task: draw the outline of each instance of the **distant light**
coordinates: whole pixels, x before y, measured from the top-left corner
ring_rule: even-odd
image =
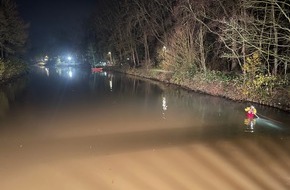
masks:
[[[100,61],[99,64],[99,65],[103,66],[106,66],[106,62],[104,61]]]
[[[70,61],[73,59],[71,58],[73,57],[69,56],[66,58]]]
[[[72,78],[72,76],[73,74],[71,70],[68,72],[70,78]]]

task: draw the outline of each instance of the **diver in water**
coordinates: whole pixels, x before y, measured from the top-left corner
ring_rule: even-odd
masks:
[[[255,115],[257,118],[256,112],[257,114],[257,111],[254,106],[251,105],[250,107],[246,107],[245,109],[246,113],[246,118],[244,122],[248,127],[246,130],[246,132],[254,132],[254,126],[256,121],[255,120]]]
[[[250,105],[252,106],[245,108],[245,110],[247,113],[247,118],[251,119],[255,119],[254,118],[256,115],[257,111],[254,106]]]

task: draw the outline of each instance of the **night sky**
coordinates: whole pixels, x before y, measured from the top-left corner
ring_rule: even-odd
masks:
[[[29,45],[31,49],[46,49],[53,48],[57,44],[64,47],[68,47],[72,45],[73,41],[78,38],[81,33],[81,29],[83,21],[91,14],[91,12],[97,9],[97,5],[100,0],[14,0],[17,4],[20,15],[25,21],[26,23],[30,23],[29,35],[30,37],[30,45]]]

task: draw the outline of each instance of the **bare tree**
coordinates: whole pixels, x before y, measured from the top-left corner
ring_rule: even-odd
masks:
[[[269,74],[278,75],[278,68],[281,63],[287,64],[289,61],[289,57],[286,53],[289,51],[290,45],[290,32],[289,28],[290,24],[289,20],[290,8],[290,4],[284,3],[287,1],[271,0],[263,0],[261,1],[242,1],[241,8],[243,14],[237,15],[237,18],[224,19],[221,21],[222,25],[222,29],[220,35],[225,44],[231,52],[235,52],[235,58],[238,59],[243,58],[240,67],[245,62],[245,58],[258,51],[262,58],[262,61],[267,64],[261,65],[266,71]],[[242,51],[238,51],[230,46],[230,44],[236,44],[243,49]]]

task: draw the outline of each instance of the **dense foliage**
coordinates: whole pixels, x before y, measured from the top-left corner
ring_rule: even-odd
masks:
[[[290,3],[285,0],[264,0],[260,1],[238,0],[229,1],[225,0],[157,0],[146,1],[140,0],[112,0],[103,5],[103,11],[95,12],[87,26],[87,48],[92,52],[99,53],[99,58],[109,59],[108,52],[116,65],[127,65],[131,67],[156,68],[174,72],[175,80],[187,80],[201,74],[206,77],[211,76],[215,73],[221,73],[225,76],[231,74],[239,78],[239,84],[243,90],[244,94],[254,96],[256,92],[270,94],[275,86],[287,85],[289,75],[290,29]]]
[[[19,15],[16,4],[11,0],[1,0],[0,3],[0,57],[2,58],[6,57],[10,54],[13,54],[21,52],[26,43],[28,36],[27,31],[28,25],[24,23],[24,22],[19,16]]]
[[[27,28],[28,30],[28,25],[24,23],[24,22],[19,15],[16,4],[11,0],[0,0],[0,80],[6,80],[14,77],[21,74],[27,70],[26,66],[23,62],[16,58],[23,52],[25,45],[27,41],[28,35]]]
[[[19,76],[27,72],[28,72],[28,65],[23,62],[22,60],[15,58],[11,58],[9,59],[5,59],[7,60],[0,59],[0,84],[2,80],[3,81],[6,81],[11,79],[17,76]]]

